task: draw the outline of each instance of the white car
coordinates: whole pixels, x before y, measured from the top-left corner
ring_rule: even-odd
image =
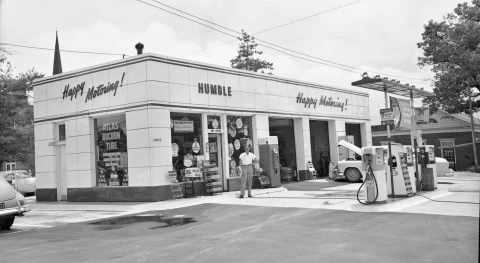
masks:
[[[14,170],[10,171],[4,171],[0,172],[0,177],[4,178],[4,179],[12,185],[15,190],[25,195],[27,194],[31,194],[31,195],[35,194],[36,190],[36,178],[31,176],[31,174],[24,170]]]
[[[345,179],[351,182],[359,182],[362,177],[362,160],[347,159],[338,162],[337,171],[334,175],[334,179]],[[436,161],[437,172],[437,176],[453,176],[453,172],[448,169],[449,162],[443,158],[435,157]],[[356,146],[352,144],[342,140],[336,146],[343,146],[351,150],[357,154],[361,155],[361,149]]]
[[[338,179],[343,178],[351,182],[355,183],[360,181],[362,177],[361,171],[362,167],[362,161],[360,160],[343,160],[338,162],[337,171],[337,172],[334,179]]]
[[[359,182],[362,177],[361,169],[362,171],[362,160],[348,159],[346,160],[342,160],[338,162],[337,167],[337,171],[334,175],[334,179],[345,179],[351,182]],[[361,155],[361,149],[358,147],[346,141],[342,140],[336,145],[345,147],[359,155]]]

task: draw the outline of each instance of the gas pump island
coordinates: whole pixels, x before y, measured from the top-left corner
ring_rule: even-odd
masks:
[[[381,109],[382,119],[382,125],[386,126],[388,145],[386,151],[389,155],[387,159],[388,167],[387,169],[389,182],[386,182],[387,191],[392,197],[403,196],[411,196],[416,192],[415,183],[422,182],[423,190],[434,190],[436,185],[435,157],[432,150],[432,161],[430,161],[427,151],[431,150],[430,147],[420,148],[421,152],[413,159],[413,154],[409,156],[409,151],[400,147],[391,147],[390,125],[393,124],[395,128],[405,127],[410,128],[411,140],[413,147],[413,153],[416,153],[418,137],[415,137],[416,131],[416,123],[413,103],[414,98],[422,98],[436,95],[435,94],[415,87],[408,84],[400,84],[400,81],[394,80],[390,80],[386,77],[382,78],[378,75],[372,78],[366,72],[362,74],[362,79],[351,83],[351,85],[378,91],[383,91],[385,96],[385,109]],[[410,97],[409,105],[400,106],[397,99],[396,109],[398,109],[396,116],[392,107],[388,105],[388,93],[397,95],[403,97]],[[421,167],[421,171],[413,178],[411,174],[411,161],[418,161]],[[399,117],[397,123],[394,117]],[[368,204],[372,200],[366,199]],[[379,182],[378,187],[383,187]],[[368,179],[365,175],[364,180]],[[373,200],[379,200],[378,197]],[[390,101],[393,101],[391,96]]]
[[[357,192],[357,200],[362,204],[383,203],[387,201],[388,196],[397,197],[411,197],[417,192],[416,183],[413,148],[408,145],[404,146],[395,143],[391,145],[391,154],[386,146],[370,146],[362,148],[362,168],[363,182]],[[418,159],[420,175],[418,179],[421,183],[421,190],[426,191],[433,191],[438,188],[434,150],[434,145],[424,145],[419,147]],[[359,196],[362,188],[364,192],[364,201],[361,201]],[[393,160],[388,161],[389,155]],[[395,196],[391,195],[395,191]],[[392,167],[389,167],[390,163]]]

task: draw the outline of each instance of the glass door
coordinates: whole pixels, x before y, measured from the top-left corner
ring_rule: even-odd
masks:
[[[208,143],[209,149],[208,153],[209,155],[210,164],[215,165],[218,167],[218,174],[220,178],[219,182],[221,182],[223,192],[224,190],[225,192],[224,181],[223,164],[222,143],[221,138],[221,134],[209,134]]]

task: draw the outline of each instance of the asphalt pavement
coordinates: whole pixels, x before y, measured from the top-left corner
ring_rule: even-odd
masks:
[[[390,198],[386,204],[360,205],[356,199],[356,194],[360,184],[324,179],[285,183],[279,188],[253,189],[254,198],[238,199],[238,192],[228,192],[211,196],[205,196],[150,203],[108,203],[36,202],[34,197],[29,197],[27,202],[33,210],[17,220],[10,231],[0,231],[0,247],[9,253],[3,254],[2,261],[45,262],[274,262],[478,262],[480,173],[457,173],[452,177],[438,177],[438,190],[420,193],[410,198]]]

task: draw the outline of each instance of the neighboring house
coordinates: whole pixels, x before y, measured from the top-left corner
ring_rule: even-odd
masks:
[[[0,161],[0,171],[4,171],[19,170],[31,170],[32,168],[27,165],[19,161]]]
[[[464,114],[451,114],[440,110],[430,116],[428,123],[417,123],[417,130],[422,130],[422,145],[434,145],[436,156],[447,159],[450,163],[450,167],[456,170],[467,170],[475,163],[472,144],[472,131],[470,117]],[[411,145],[410,129],[400,129],[391,131],[391,141],[407,145]],[[386,126],[378,125],[372,127],[372,141],[373,145],[380,145],[387,140]],[[480,154],[480,119],[474,117],[477,155],[477,159]]]
[[[7,171],[16,170],[17,164],[17,162],[13,161],[4,161],[0,162],[0,171]]]

